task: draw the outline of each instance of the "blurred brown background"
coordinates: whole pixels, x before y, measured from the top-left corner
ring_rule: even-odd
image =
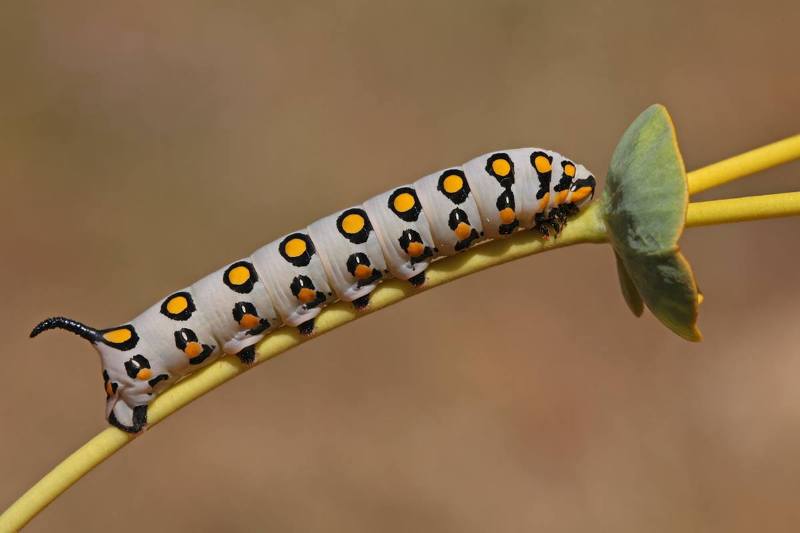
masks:
[[[61,313],[101,327],[124,322],[167,293],[291,230],[381,191],[492,149],[540,144],[571,155],[602,176],[623,128],[648,104],[662,101],[672,112],[689,169],[798,132],[800,103],[796,2],[472,2],[368,3],[180,2],[133,4],[6,1],[0,9],[0,248],[0,275],[3,390],[0,405],[0,508],[5,508],[39,477],[105,426],[98,358],[86,343],[64,332],[29,341],[29,329],[41,318]],[[607,531],[795,531],[800,519],[800,339],[799,220],[791,219],[689,230],[682,241],[707,298],[700,319],[706,342],[695,345],[678,339],[648,315],[637,321],[623,305],[609,248],[587,245],[522,260],[434,290],[308,343],[204,397],[100,466],[31,522],[30,531],[434,531],[438,532]],[[793,164],[706,194],[704,198],[797,190],[800,165]],[[531,333],[552,338],[532,343]]]

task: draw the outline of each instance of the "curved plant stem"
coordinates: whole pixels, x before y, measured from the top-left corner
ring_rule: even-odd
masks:
[[[426,270],[426,284],[420,289],[411,288],[409,284],[395,280],[383,283],[372,293],[368,312],[355,312],[351,305],[340,302],[324,309],[316,320],[316,334],[320,335],[370,313],[389,306],[421,292],[455,280],[472,273],[529,255],[581,243],[601,243],[607,240],[598,201],[568,225],[557,240],[544,241],[532,232],[519,232],[510,238],[480,245],[461,254],[436,261]],[[72,454],[34,485],[0,516],[0,531],[12,531],[21,528],[57,497],[97,465],[137,437],[109,426]],[[800,214],[800,192],[689,204],[686,226],[697,226]],[[199,397],[249,369],[232,356],[228,356],[192,374],[157,397],[150,405],[148,416],[151,427]],[[790,159],[786,154],[800,151],[800,135],[689,174],[695,182],[694,193]],[[270,334],[257,347],[256,366],[310,339],[301,336],[292,328],[283,328]],[[744,173],[727,163],[744,157],[742,164],[750,170]],[[776,156],[771,147],[782,145]]]
[[[766,169],[800,158],[800,133],[793,136],[710,165],[694,171],[687,175],[690,194],[695,194]]]
[[[789,216],[800,216],[800,192],[783,193],[757,196],[690,203],[688,207],[686,225],[690,227],[720,224]]]
[[[421,292],[455,280],[469,274],[525,256],[575,244],[605,241],[605,229],[599,217],[599,201],[567,225],[557,240],[544,241],[533,232],[519,232],[508,239],[490,242],[431,264],[426,271],[426,283],[420,288],[412,288],[409,283],[392,280],[380,284],[371,295],[369,309],[365,312],[356,312],[351,305],[342,302],[326,307],[315,320],[315,337],[372,312],[379,310]],[[24,526],[46,506],[93,468],[137,437],[109,426],[57,466],[24,494],[0,516],[0,531],[16,530]],[[150,428],[185,405],[249,369],[235,357],[228,356],[192,374],[157,397],[147,411]],[[270,334],[258,345],[255,366],[309,339],[298,334],[295,328],[282,328]]]

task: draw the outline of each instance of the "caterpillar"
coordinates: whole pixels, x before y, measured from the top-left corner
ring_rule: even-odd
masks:
[[[63,316],[48,318],[32,329],[31,337],[54,328],[65,329],[91,342],[100,354],[106,398],[106,419],[110,424],[130,433],[138,433],[147,425],[147,408],[153,397],[184,376],[226,354],[236,354],[245,365],[255,362],[255,344],[281,325],[296,327],[304,335],[313,334],[314,320],[323,307],[338,300],[350,302],[360,311],[369,306],[369,295],[381,281],[392,276],[416,286],[424,285],[426,267],[437,258],[456,254],[484,240],[504,238],[521,229],[537,230],[544,237],[557,236],[568,220],[594,198],[596,179],[586,168],[553,151],[536,148],[523,148],[487,153],[458,166],[446,168],[312,223],[306,229],[287,234],[255,251],[251,256],[234,262],[163,299],[126,324],[99,330]]]

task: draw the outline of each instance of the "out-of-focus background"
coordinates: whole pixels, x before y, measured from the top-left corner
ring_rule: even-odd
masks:
[[[432,171],[496,148],[541,145],[569,154],[602,176],[624,127],[648,104],[661,101],[671,110],[690,170],[795,133],[800,129],[800,74],[796,28],[800,10],[796,2],[466,2],[372,3],[178,2],[139,4],[74,1],[5,3],[0,9],[0,278],[3,387],[0,406],[0,509],[103,427],[104,396],[97,357],[87,343],[65,332],[28,340],[30,328],[44,317],[63,313],[99,327],[123,323],[169,292],[321,216]],[[647,316],[632,318],[619,293],[613,259],[607,246],[579,246],[518,261],[426,293],[306,344],[207,395],[138,440],[83,479],[33,521],[29,531],[433,531],[437,532],[608,531],[795,531],[800,519],[800,333],[799,220],[790,219],[689,230],[681,241],[706,296],[700,319],[706,341],[690,345]],[[705,194],[704,198],[798,190],[800,165],[793,164]]]

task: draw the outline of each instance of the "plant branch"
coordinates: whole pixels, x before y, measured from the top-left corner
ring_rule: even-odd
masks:
[[[432,263],[426,271],[426,282],[421,288],[412,288],[409,283],[393,280],[382,283],[371,293],[369,310],[356,312],[352,305],[342,302],[326,307],[315,320],[315,336],[305,337],[298,334],[295,328],[282,328],[271,333],[257,345],[255,366],[313,338],[368,314],[384,308],[419,293],[479,271],[529,255],[581,243],[605,242],[605,229],[599,217],[599,202],[596,202],[567,226],[558,238],[545,241],[532,231],[518,233],[507,239],[493,241]],[[137,437],[109,426],[64,460],[25,493],[0,516],[0,531],[16,530],[24,526],[51,502],[97,465]],[[148,411],[149,429],[189,403],[249,369],[234,356],[227,356],[208,366],[193,373],[159,395],[150,405]]]
[[[710,165],[694,171],[687,175],[690,196],[729,182],[778,165],[790,162],[800,157],[800,133],[793,136]]]
[[[690,203],[688,207],[686,226],[691,227],[729,223],[790,216],[800,216],[800,192],[783,193]]]

